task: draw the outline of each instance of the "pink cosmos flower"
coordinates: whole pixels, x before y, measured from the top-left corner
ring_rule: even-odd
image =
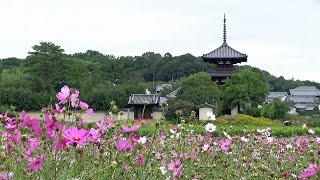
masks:
[[[62,104],[66,104],[68,102],[68,98],[70,95],[70,90],[68,86],[65,86],[61,88],[61,92],[58,92],[58,94],[56,96],[59,101],[61,101],[58,103]]]
[[[226,140],[222,142],[220,146],[220,150],[225,153],[226,152],[228,151],[231,145],[232,141],[233,140],[227,139]]]
[[[46,123],[45,125],[47,128],[46,135],[49,137],[54,137],[57,131],[62,129],[63,125],[55,121],[50,117],[50,113],[47,113],[45,116]]]
[[[43,169],[43,165],[45,157],[45,154],[43,154],[39,157],[32,157],[28,159],[29,163],[28,164],[28,168],[32,170],[33,171],[35,171]]]
[[[173,174],[173,178],[176,179],[177,179],[182,176],[182,170],[183,166],[180,160],[171,160],[171,161],[168,165],[168,170],[172,172]]]
[[[27,117],[24,118],[22,123],[20,123],[20,127],[25,128],[30,128],[33,132],[36,137],[40,137],[42,132],[41,128],[39,126],[39,120],[36,118],[31,119],[28,115]]]
[[[140,140],[140,136],[138,135],[134,134],[131,136],[131,140],[134,142],[138,142]]]
[[[133,144],[129,141],[125,139],[120,139],[122,140],[118,140],[115,145],[116,149],[121,152],[129,152],[127,151],[133,152],[135,148]]]
[[[31,139],[33,138],[29,139],[28,139],[27,143],[28,149],[24,151],[24,154],[28,156],[32,156],[31,155],[39,146],[39,142],[35,139]]]
[[[12,172],[1,172],[0,175],[0,180],[13,180],[14,178],[13,179],[14,175]]]
[[[105,125],[104,121],[99,121],[101,122],[96,122],[96,126],[97,125],[99,129],[97,130],[101,131],[99,132],[103,134],[104,133],[108,130],[107,126]]]
[[[63,130],[62,136],[63,135],[64,139],[65,138],[67,142],[65,143],[68,145],[84,145],[84,144],[89,136],[89,132],[87,130],[83,129],[79,129],[76,127],[71,127],[71,128]]]
[[[57,150],[60,150],[66,148],[67,144],[66,145],[67,141],[67,140],[63,138],[61,140],[59,137],[55,136],[54,139],[54,143],[53,141],[52,147]]]
[[[136,165],[140,167],[144,166],[145,162],[145,159],[143,155],[141,154],[139,154],[136,158]]]
[[[86,113],[89,115],[93,115],[94,113],[92,108],[89,108],[89,105],[86,103],[81,101],[79,104],[79,106],[82,110],[86,110]]]
[[[11,121],[7,121],[6,125],[5,126],[6,129],[10,132],[14,131],[17,127],[15,123]]]
[[[107,124],[107,129],[112,129],[113,128],[115,123],[115,119],[109,116],[105,116],[104,118],[104,122],[108,123]]]
[[[128,133],[132,133],[137,131],[140,127],[140,125],[135,125],[129,128],[129,127],[125,125],[121,125],[123,132]]]
[[[309,179],[311,177],[316,175],[319,168],[317,164],[310,164],[308,168],[304,170],[304,172],[297,177],[300,179],[307,179],[305,178]]]
[[[56,96],[59,101],[60,101],[59,104],[66,104],[70,99],[71,105],[72,107],[76,107],[79,100],[78,98],[79,94],[79,91],[75,89],[71,89],[67,86],[65,86],[61,88],[61,92],[58,92],[58,94]]]
[[[54,113],[62,113],[63,112],[63,108],[61,108],[56,102],[55,106]]]
[[[89,138],[91,142],[97,142],[95,143],[99,142],[99,138],[100,139],[102,134],[101,133],[100,131],[93,128],[91,128],[89,132],[90,135]]]

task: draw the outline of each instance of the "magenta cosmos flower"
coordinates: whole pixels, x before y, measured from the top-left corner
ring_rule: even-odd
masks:
[[[128,133],[132,133],[137,131],[140,127],[140,125],[136,125],[132,126],[129,128],[129,127],[125,125],[121,125],[123,132]]]
[[[63,130],[62,136],[66,139],[66,144],[69,145],[84,145],[89,135],[89,132],[87,130],[83,129],[79,129],[76,127],[71,127],[71,128]]]
[[[135,148],[133,144],[129,141],[125,139],[120,139],[122,140],[118,140],[115,145],[116,149],[121,152],[133,152]]]
[[[297,177],[300,179],[304,179],[308,178],[309,179],[311,177],[316,175],[319,168],[317,164],[310,164],[308,168],[304,170],[304,172]]]
[[[65,87],[62,87],[60,92],[58,92],[57,96],[56,94],[57,99],[61,102],[58,103],[62,104],[66,104],[70,99],[71,105],[72,107],[76,107],[79,100],[78,98],[79,94],[79,91],[75,89],[71,89],[67,86],[63,86]]]
[[[35,171],[43,169],[43,165],[45,157],[45,154],[43,154],[39,157],[32,157],[28,159],[29,163],[28,164],[29,169],[32,169],[30,170]]]

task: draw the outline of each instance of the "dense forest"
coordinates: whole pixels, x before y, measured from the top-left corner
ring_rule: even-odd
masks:
[[[189,78],[196,73],[209,71],[213,66],[202,61],[201,57],[196,57],[190,54],[178,56],[172,56],[169,52],[163,55],[152,52],[147,52],[139,56],[124,56],[116,57],[112,55],[106,55],[97,51],[89,50],[85,52],[70,54],[65,54],[61,47],[50,42],[41,42],[37,45],[34,45],[28,55],[25,59],[12,58],[0,59],[0,111],[7,109],[12,105],[18,110],[38,110],[50,103],[55,103],[55,94],[62,86],[67,85],[79,89],[81,98],[88,103],[96,110],[106,111],[110,106],[110,101],[115,101],[119,107],[125,107],[130,93],[144,93],[146,88],[155,92],[155,85],[167,82],[172,82],[174,87],[183,86],[180,95],[182,99],[190,98],[187,96],[195,96],[198,91],[194,90],[188,89],[188,81],[198,83],[197,87],[205,85],[201,90],[212,90],[217,93],[211,97],[217,97],[219,89],[216,87],[209,87],[205,84],[211,79],[202,74],[198,74],[197,77]],[[320,89],[320,84],[315,82],[294,80],[286,80],[282,76],[276,77],[260,69],[248,66],[238,66],[238,70],[246,69],[258,74],[266,85],[269,91],[287,91],[291,88],[302,85],[313,85]],[[202,79],[202,81],[195,80],[197,78]],[[195,103],[203,99],[199,98]]]

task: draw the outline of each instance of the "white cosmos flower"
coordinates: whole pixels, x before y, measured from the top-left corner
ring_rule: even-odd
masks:
[[[176,134],[176,138],[179,138],[181,136],[181,132],[177,133]]]
[[[310,129],[309,128],[308,132],[313,135],[315,134],[314,130]]]
[[[286,147],[286,149],[292,149],[292,145],[291,144],[287,144]]]
[[[271,137],[267,137],[266,141],[267,139],[267,143],[272,143],[273,142],[273,138]]]
[[[167,170],[166,171],[166,167],[162,166],[161,165],[160,170],[162,174],[162,175],[166,174]]]
[[[177,133],[176,132],[176,131],[170,128],[170,132],[173,134]]]
[[[207,116],[209,117],[209,120],[216,120],[216,119],[215,115],[211,112],[207,112]]]
[[[140,144],[145,144],[147,139],[145,138],[147,137],[140,137],[138,141],[136,141]]]
[[[224,131],[223,132],[224,136],[231,140],[232,140],[231,136],[229,135]]]
[[[317,143],[320,144],[320,137],[317,137],[316,140]]]
[[[306,128],[306,124],[302,124],[304,125],[301,127]]]
[[[241,139],[242,142],[248,142],[250,140],[246,138],[247,137],[242,136]]]
[[[216,130],[216,126],[211,123],[208,123],[205,127],[205,129],[209,132],[214,132]]]
[[[203,152],[207,151],[209,147],[208,143],[207,145],[206,143],[202,148]]]

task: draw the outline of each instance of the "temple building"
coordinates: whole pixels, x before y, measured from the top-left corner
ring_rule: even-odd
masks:
[[[208,53],[203,55],[202,57],[205,63],[206,62],[213,63],[214,67],[212,71],[210,72],[209,73],[212,78],[212,80],[216,82],[221,85],[222,84],[224,84],[225,80],[226,79],[231,76],[235,71],[235,67],[232,65],[243,62],[247,62],[247,55],[235,50],[228,45],[226,41],[226,19],[224,15],[224,22],[223,39],[223,43],[221,46],[214,50]]]

